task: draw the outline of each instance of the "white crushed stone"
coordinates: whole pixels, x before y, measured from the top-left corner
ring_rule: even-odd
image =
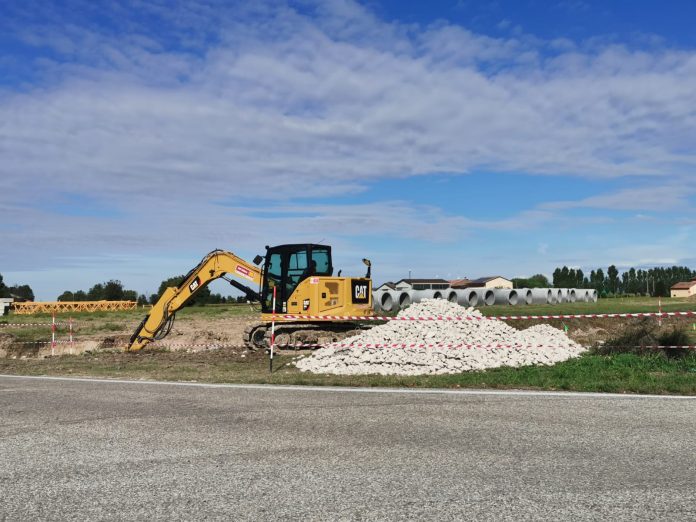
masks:
[[[329,345],[296,362],[296,366],[302,371],[341,375],[375,374],[384,375],[410,375],[459,373],[503,366],[550,365],[581,355],[586,349],[569,339],[565,332],[547,325],[536,325],[524,330],[517,330],[503,321],[491,320],[464,320],[460,321],[391,321],[344,340],[340,344],[386,344],[390,343],[419,344],[466,344],[487,346],[500,344],[511,346],[500,348],[449,348],[445,347],[413,348],[369,348],[362,346],[349,346]],[[463,307],[445,300],[426,299],[409,307],[397,314],[402,317],[457,316],[483,317],[478,310]]]

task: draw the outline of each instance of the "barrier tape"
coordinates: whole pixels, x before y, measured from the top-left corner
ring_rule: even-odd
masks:
[[[41,326],[52,327],[54,323],[0,323],[0,327],[32,327]],[[56,322],[55,325],[58,326],[68,326],[71,324],[68,322]],[[79,324],[74,322],[73,321],[72,326],[76,326]]]
[[[559,347],[555,346],[541,344],[537,345],[491,344],[487,345],[483,344],[451,343],[343,343],[333,343],[325,345],[315,344],[304,343],[300,344],[288,344],[280,345],[276,344],[276,348],[316,348],[329,347],[342,348],[413,348],[447,348],[458,349],[462,348],[473,349],[524,349],[543,348],[554,349]],[[643,346],[635,346],[629,348],[664,349],[696,349],[696,345],[647,345]]]
[[[696,311],[681,311],[677,312],[650,312],[628,313],[584,314],[568,315],[564,314],[548,315],[526,315],[504,316],[437,316],[417,317],[395,316],[331,316],[297,315],[286,314],[279,316],[283,319],[291,320],[334,321],[463,321],[486,320],[537,320],[560,319],[586,319],[609,318],[635,318],[658,317],[691,317],[696,316]]]
[[[29,345],[45,344],[49,345],[56,344],[54,345],[63,344],[71,344],[71,341],[67,340],[59,341],[20,341],[9,343],[12,345],[22,344],[26,345],[31,344]],[[76,341],[73,340],[72,344],[74,344]]]
[[[390,348],[395,349],[414,349],[435,348],[458,349],[537,349],[541,348],[552,349],[558,348],[558,346],[539,344],[506,344],[502,343],[494,344],[448,343],[436,342],[434,343],[338,343],[320,344],[314,343],[276,344],[275,348],[286,349],[299,349],[331,347],[341,349],[353,348],[380,349]],[[242,345],[224,343],[216,344],[203,344],[175,343],[163,344],[153,343],[149,346],[160,348],[202,348],[206,349],[235,348],[246,348]],[[643,345],[645,346],[622,347],[620,348],[653,349],[696,349],[696,345]],[[22,341],[11,344],[51,345],[51,341]],[[103,344],[101,348],[125,348],[125,345],[113,345]],[[71,344],[67,339],[60,341],[55,341],[55,344]],[[73,345],[81,341],[73,340]]]

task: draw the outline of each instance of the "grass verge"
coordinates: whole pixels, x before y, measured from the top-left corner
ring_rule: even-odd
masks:
[[[0,373],[21,375],[86,376],[105,378],[141,379],[222,383],[255,383],[309,385],[396,387],[526,389],[629,393],[696,395],[696,354],[692,353],[678,359],[669,358],[659,354],[638,355],[634,354],[588,355],[551,366],[533,366],[518,368],[499,368],[486,371],[447,375],[409,377],[368,375],[356,376],[317,375],[300,372],[291,365],[294,355],[282,354],[274,361],[274,374],[269,374],[267,357],[262,354],[254,354],[244,357],[234,351],[220,350],[200,353],[155,352],[131,354],[121,353],[103,353],[40,359],[0,359]]]

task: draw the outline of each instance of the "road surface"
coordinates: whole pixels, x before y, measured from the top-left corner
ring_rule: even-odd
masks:
[[[487,519],[685,519],[696,519],[696,399],[630,398],[579,394],[407,393],[231,386],[218,387],[33,378],[0,376],[0,520],[55,519],[227,519],[379,520],[392,519],[436,520]]]

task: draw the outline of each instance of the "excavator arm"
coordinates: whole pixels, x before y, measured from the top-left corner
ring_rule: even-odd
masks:
[[[176,312],[182,308],[196,293],[200,289],[215,279],[224,278],[234,286],[256,300],[260,299],[258,294],[250,288],[226,277],[228,274],[254,284],[258,288],[262,280],[262,273],[261,269],[230,252],[221,250],[214,250],[204,257],[199,264],[186,275],[180,286],[167,288],[149,313],[135,331],[126,350],[131,351],[140,350],[150,342],[164,338],[171,329]]]

